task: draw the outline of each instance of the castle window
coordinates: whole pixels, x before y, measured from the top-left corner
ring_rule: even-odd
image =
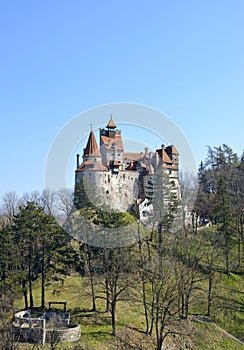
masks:
[[[110,175],[108,175],[108,182],[110,185]]]
[[[106,194],[109,194],[109,191],[107,189]]]

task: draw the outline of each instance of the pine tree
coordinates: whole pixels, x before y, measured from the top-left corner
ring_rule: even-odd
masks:
[[[26,206],[19,207],[19,214],[15,215],[13,228],[15,235],[15,243],[18,247],[18,253],[20,264],[22,286],[25,302],[25,307],[33,308],[34,304],[32,286],[34,280],[41,276],[41,307],[44,308],[45,304],[45,286],[48,270],[56,271],[60,268],[62,260],[65,260],[64,250],[67,251],[67,244],[70,239],[58,224],[53,216],[45,213],[43,207],[37,207],[34,202],[27,202]],[[27,286],[29,291],[29,303],[27,297]]]

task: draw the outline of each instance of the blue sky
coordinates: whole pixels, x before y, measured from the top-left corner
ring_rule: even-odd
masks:
[[[162,112],[174,121],[185,135],[195,155],[197,164],[206,157],[206,145],[217,146],[227,142],[239,155],[243,150],[244,110],[244,23],[243,19],[244,5],[243,0],[225,1],[181,1],[145,0],[102,1],[60,0],[46,1],[11,1],[1,1],[0,22],[0,37],[1,53],[0,57],[1,135],[0,141],[1,163],[1,186],[0,195],[7,191],[15,191],[20,194],[44,187],[44,173],[47,154],[53,140],[61,128],[73,117],[83,111],[98,105],[119,101],[145,104]]]

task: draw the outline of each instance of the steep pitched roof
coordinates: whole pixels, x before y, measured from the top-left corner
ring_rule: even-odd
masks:
[[[106,127],[107,128],[113,129],[116,128],[116,125],[112,119],[112,117],[111,117]]]
[[[159,155],[164,163],[168,163],[172,164],[173,163],[169,156],[166,152],[165,149],[160,149],[156,150],[156,151]]]
[[[82,156],[94,156],[101,157],[101,154],[97,144],[95,136],[92,130],[90,133],[86,147],[84,151],[84,155]]]
[[[166,151],[169,155],[169,153],[177,155],[179,155],[178,151],[177,150],[174,145],[169,145],[171,146],[166,147]]]

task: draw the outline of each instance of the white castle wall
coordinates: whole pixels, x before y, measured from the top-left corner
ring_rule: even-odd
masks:
[[[107,207],[114,210],[124,211],[124,212],[128,210],[138,197],[139,188],[138,187],[138,175],[139,175],[137,171],[121,171],[118,173],[113,173],[109,171],[99,171],[93,170],[91,171],[85,171],[81,173],[77,173],[76,181],[78,184],[82,177],[83,178],[83,182],[86,193],[90,201],[95,205],[102,208],[103,210]]]

